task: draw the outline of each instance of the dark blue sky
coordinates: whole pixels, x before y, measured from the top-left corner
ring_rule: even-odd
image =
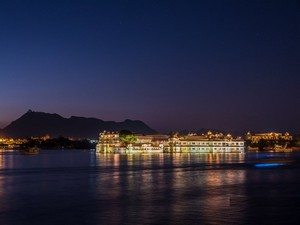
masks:
[[[231,130],[257,130],[300,131],[300,5],[299,1],[160,1],[62,1],[19,1],[9,0],[0,2],[0,126],[3,126],[29,109],[38,111],[55,112],[67,117],[73,115],[87,116],[119,121],[127,118],[144,120],[152,127],[161,131],[172,129],[195,129],[204,127]]]

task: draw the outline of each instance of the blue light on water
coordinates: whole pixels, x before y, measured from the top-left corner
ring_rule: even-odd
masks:
[[[269,167],[267,168],[272,167],[276,167],[284,165],[283,163],[258,163],[253,166],[260,168],[264,168]]]

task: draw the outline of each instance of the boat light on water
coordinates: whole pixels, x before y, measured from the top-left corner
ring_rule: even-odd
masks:
[[[277,167],[285,165],[284,163],[258,163],[254,165],[255,167],[260,168],[264,168]]]

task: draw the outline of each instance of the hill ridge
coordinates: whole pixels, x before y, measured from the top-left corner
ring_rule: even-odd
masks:
[[[91,117],[73,116],[66,118],[60,115],[55,113],[37,112],[32,110],[28,110],[27,112],[17,119],[13,121],[8,125],[1,130],[0,131],[3,136],[17,138],[23,138],[27,137],[49,135],[52,137],[62,136],[78,138],[97,138],[99,133],[104,130],[109,131],[117,131],[125,129],[131,131],[135,133],[146,134],[153,134],[157,133],[154,129],[150,128],[147,124],[140,120],[136,120],[126,119],[120,122],[110,121],[106,121],[99,119]]]

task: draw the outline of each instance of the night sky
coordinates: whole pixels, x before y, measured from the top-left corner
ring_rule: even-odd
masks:
[[[213,128],[230,131],[286,131],[300,132],[300,4],[298,0],[266,1],[170,1],[111,1],[85,0],[79,1],[1,0],[0,5],[0,127],[4,126],[24,113],[29,109],[60,114],[67,117],[72,115],[94,117],[109,120],[121,121],[127,118],[142,120],[155,129],[162,131],[204,128]]]

